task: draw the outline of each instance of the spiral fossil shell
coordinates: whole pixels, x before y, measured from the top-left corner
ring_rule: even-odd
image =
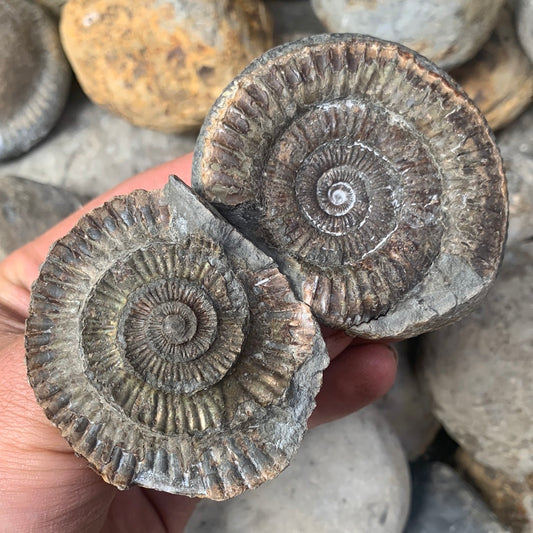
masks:
[[[40,6],[23,0],[0,0],[0,34],[2,38],[2,47],[0,54],[0,160],[14,157],[28,150],[48,134],[58,119],[67,100],[71,78],[71,71],[60,45],[56,24]]]
[[[176,493],[220,499],[231,497],[278,474],[286,466],[301,439],[321,381],[321,372],[328,360],[323,340],[308,307],[295,299],[287,281],[270,259],[197,199],[187,187],[173,177],[164,191],[142,191],[116,198],[82,218],[76,227],[53,246],[33,288],[26,337],[28,376],[39,403],[77,453],[85,457],[104,479],[120,488],[135,484]]]
[[[192,186],[278,262],[299,297],[310,305],[321,322],[367,338],[415,336],[460,317],[478,301],[492,283],[499,265],[506,231],[507,211],[505,179],[498,150],[483,117],[454,82],[432,63],[402,46],[359,35],[319,35],[272,49],[254,62],[226,88],[206,118],[195,151]]]

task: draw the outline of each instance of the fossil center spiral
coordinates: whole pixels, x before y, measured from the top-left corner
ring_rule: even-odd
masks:
[[[162,333],[169,341],[175,344],[181,344],[190,340],[194,335],[197,325],[196,317],[192,311],[185,306],[182,306],[181,313],[169,314],[163,320],[161,326]]]
[[[144,334],[154,353],[168,361],[193,361],[206,352],[214,340],[217,329],[217,316],[212,303],[200,286],[179,279],[162,279],[143,287],[131,296],[118,328],[125,340],[125,349],[135,354],[136,347],[142,345]],[[131,364],[136,367],[135,357],[129,357]]]
[[[86,319],[82,337],[89,370],[96,375],[105,372],[111,362],[126,373],[135,385],[157,395],[192,394],[210,387],[224,378],[237,359],[245,335],[248,312],[246,301],[241,284],[221,258],[213,243],[208,243],[207,251],[201,251],[202,242],[193,240],[189,243],[164,245],[155,244],[136,251],[110,268],[95,287],[86,305]],[[103,354],[97,354],[92,347],[100,331],[107,331],[109,342]],[[110,400],[128,409],[118,391]]]
[[[354,188],[350,182],[345,176],[350,176],[350,167],[341,169],[335,168],[328,170],[321,176],[317,182],[316,192],[318,203],[321,209],[329,215],[336,216],[341,216],[347,214],[354,206],[357,197]]]

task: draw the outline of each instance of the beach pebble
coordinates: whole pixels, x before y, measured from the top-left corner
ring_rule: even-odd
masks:
[[[428,393],[420,384],[413,368],[415,362],[414,353],[416,345],[416,339],[404,341],[395,345],[399,357],[395,383],[388,393],[378,400],[375,404],[381,411],[394,429],[402,444],[409,460],[414,460],[422,455],[433,440],[441,426],[431,411],[431,402]]]
[[[309,0],[270,0],[265,4],[272,18],[274,35],[274,44],[281,44],[289,42],[315,34],[325,33],[326,29],[317,17],[312,8]]]
[[[133,6],[129,0],[71,0],[63,8],[60,27],[63,45],[82,88],[93,101],[136,125],[164,132],[176,132],[200,127],[206,113],[227,83],[253,59],[272,45],[272,27],[264,5],[260,0],[223,0],[215,2],[207,0],[140,0]]]
[[[510,216],[507,243],[526,240],[533,238],[533,106],[531,106],[518,119],[501,132],[498,138],[498,145],[502,154],[508,184],[509,206]]]
[[[531,533],[533,529],[533,478],[522,482],[518,482],[511,479],[504,473],[479,463],[473,459],[472,455],[460,448],[456,454],[458,468],[476,487],[501,521],[515,533]]]
[[[473,56],[488,38],[498,19],[498,13],[505,0],[451,0],[444,2],[440,0],[310,0],[318,17],[330,32],[351,32],[367,34],[387,40],[399,42],[417,51],[446,69],[462,64]]]
[[[60,116],[67,99],[71,80],[71,71],[61,48],[56,23],[43,7],[24,0],[0,0],[0,160],[13,158],[27,151],[48,135]]]
[[[411,511],[404,533],[504,533],[508,530],[502,526],[476,491],[467,483],[449,466],[443,463],[436,462],[422,463],[413,464],[412,471],[412,482],[413,490]]]
[[[0,176],[0,260],[19,247],[38,236],[63,219],[82,205],[81,198],[70,191],[34,181],[14,176]]]
[[[533,0],[515,0],[515,8],[518,33],[520,41],[529,58],[533,61]]]
[[[533,373],[533,254],[533,241],[529,240],[507,247],[499,277],[483,303],[468,317],[455,324],[424,336],[421,343],[421,379],[425,380],[432,397],[435,415],[454,439],[481,464],[503,472],[512,480],[522,483],[533,475]]]
[[[462,66],[450,72],[476,104],[484,114],[490,126],[495,130],[504,127],[512,122],[530,103],[533,97],[533,65],[518,42],[510,10],[505,8],[500,14],[500,19],[490,38],[475,57]]]
[[[195,134],[165,134],[133,126],[124,120],[111,114],[89,101],[79,88],[73,92],[63,115],[53,133],[32,151],[17,159],[0,164],[0,174],[29,176],[38,181],[69,189],[81,195],[94,197],[104,192],[133,175],[159,164],[180,156],[192,150],[195,140]]]

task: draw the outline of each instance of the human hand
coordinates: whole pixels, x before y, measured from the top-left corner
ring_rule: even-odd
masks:
[[[125,491],[119,491],[106,483],[89,468],[86,461],[75,456],[67,443],[41,410],[27,381],[24,357],[24,325],[29,305],[31,285],[38,275],[39,268],[53,242],[67,233],[82,215],[115,195],[126,194],[135,189],[155,189],[164,187],[169,174],[176,174],[190,184],[191,154],[145,172],[126,181],[93,201],[38,238],[8,256],[0,265],[0,406],[0,514],[0,531],[11,532],[37,531],[41,532],[100,531],[119,532],[156,531],[182,532],[196,504],[196,499],[135,487]],[[317,407],[309,421],[309,428],[346,415],[382,396],[393,383],[396,369],[396,358],[393,350],[384,344],[368,343],[348,337],[340,331],[323,330],[332,363],[324,373],[323,386],[317,398]]]

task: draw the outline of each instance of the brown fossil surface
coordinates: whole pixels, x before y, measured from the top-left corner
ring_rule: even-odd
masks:
[[[354,34],[318,35],[275,48],[257,59],[225,89],[206,118],[195,149],[192,186],[261,247],[274,257],[290,280],[297,296],[310,305],[321,322],[365,338],[406,338],[440,327],[465,315],[484,295],[494,280],[500,262],[507,226],[507,193],[501,158],[485,119],[455,82],[431,62],[401,45]]]
[[[53,246],[34,285],[26,334],[28,376],[39,403],[70,444],[106,481],[122,489],[134,484],[175,493],[225,500],[278,474],[288,463],[303,435],[328,357],[319,329],[308,307],[296,299],[284,277],[273,262],[195,196],[181,181],[172,177],[164,191],[139,191],[114,199],[82,218],[74,229]]]

